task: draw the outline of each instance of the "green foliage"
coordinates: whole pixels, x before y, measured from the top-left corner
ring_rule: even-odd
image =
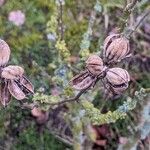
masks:
[[[18,135],[18,139],[17,142],[13,145],[12,149],[15,150],[24,150],[28,149],[30,150],[34,149],[35,150],[40,150],[38,149],[43,150],[41,149],[47,150],[51,149],[53,150],[57,150],[65,148],[65,147],[62,143],[58,141],[54,138],[52,137],[54,136],[50,135],[48,130],[44,129],[45,130],[41,133],[38,133],[35,128],[35,126],[36,125],[32,124],[28,128]]]

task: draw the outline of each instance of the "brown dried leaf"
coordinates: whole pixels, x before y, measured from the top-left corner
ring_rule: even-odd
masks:
[[[26,96],[25,94],[17,84],[15,81],[11,80],[8,82],[8,87],[9,91],[12,95],[14,97],[18,100],[21,100],[27,97]]]
[[[32,116],[37,117],[39,117],[43,115],[43,113],[41,109],[36,107],[34,107],[31,111]]]
[[[80,74],[75,76],[70,82],[73,88],[75,88],[77,90],[82,90],[87,88],[91,86],[95,80],[92,76],[91,77],[87,71],[85,71],[81,73]]]
[[[23,75],[24,71],[25,70],[21,67],[19,66],[15,66],[9,65],[11,66],[8,66],[4,68],[3,69],[1,75],[2,78],[13,80],[14,79],[18,79]]]
[[[0,100],[2,105],[4,106],[8,105],[9,101],[10,103],[11,97],[11,96],[8,89],[8,83],[6,82],[2,83],[1,82],[0,93]]]
[[[10,49],[8,45],[5,41],[0,39],[0,66],[2,66],[6,65],[9,60],[10,54]]]

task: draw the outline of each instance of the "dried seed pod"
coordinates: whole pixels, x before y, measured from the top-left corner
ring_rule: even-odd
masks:
[[[80,74],[75,76],[70,82],[70,83],[74,89],[75,88],[77,90],[82,90],[86,89],[91,86],[92,86],[92,85],[95,80],[95,78],[89,75],[90,74],[86,71],[85,71],[81,73]]]
[[[103,62],[101,58],[99,56],[95,55],[91,55],[87,60],[86,62],[86,66],[88,70],[91,74],[95,76],[99,76],[104,70],[105,67],[103,66]]]
[[[10,49],[8,45],[5,41],[0,39],[0,66],[3,66],[7,64],[9,60],[10,54]]]
[[[26,96],[24,92],[22,90],[17,84],[15,81],[11,80],[9,80],[8,85],[9,92],[10,92],[12,96],[16,98],[18,100],[22,100],[26,98]]]
[[[113,34],[109,36],[105,39],[104,44],[103,56],[106,63],[115,62],[115,63],[120,61],[125,58],[130,56],[129,52],[130,54],[129,40],[123,36],[122,36],[119,34]]]
[[[23,87],[23,91],[27,94],[31,93],[32,95],[34,92],[34,87],[30,81],[24,76],[23,75],[20,79],[19,84]]]
[[[13,79],[18,79],[23,75],[24,71],[24,69],[22,67],[18,66],[10,66],[12,65],[9,66],[2,69],[1,77],[6,79],[15,80]]]
[[[11,96],[8,89],[8,83],[7,82],[3,82],[1,83],[0,92],[0,101],[3,106],[5,106],[10,102],[11,98]]]
[[[119,68],[113,68],[109,69],[106,75],[107,82],[116,94],[120,94],[121,93],[128,88],[128,82],[130,81],[130,77],[128,73],[125,69]]]

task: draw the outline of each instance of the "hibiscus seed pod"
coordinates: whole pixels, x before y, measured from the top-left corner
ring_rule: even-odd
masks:
[[[17,84],[15,81],[11,80],[9,80],[8,85],[9,92],[10,92],[12,96],[16,98],[18,100],[22,100],[26,98],[26,96],[24,92],[22,90]]]
[[[115,62],[115,63],[120,61],[125,58],[130,56],[129,52],[130,54],[129,40],[125,37],[119,34],[113,34],[109,36],[105,39],[104,44],[103,57],[106,63]]]
[[[10,66],[12,65],[8,66],[2,69],[1,77],[7,79],[14,80],[15,79],[19,79],[22,75],[23,77],[24,69],[22,67],[18,66]]]
[[[23,76],[19,79],[21,80],[17,83],[21,86],[22,86],[23,91],[27,94],[34,94],[34,87],[30,81],[24,76]]]
[[[78,75],[77,75],[74,77],[73,78],[70,82],[71,85],[74,89],[79,90],[83,90],[89,88],[93,83],[95,79],[91,76],[89,74],[87,71],[83,71],[85,72],[82,72]]]
[[[3,106],[7,106],[11,99],[11,95],[8,89],[8,82],[2,82],[0,88],[0,101]]]
[[[8,45],[5,41],[0,39],[0,66],[4,66],[8,63],[10,56],[10,49]]]
[[[87,59],[86,63],[86,67],[91,74],[97,76],[101,74],[103,72],[104,68],[102,59],[98,56],[96,55],[92,55]]]
[[[108,70],[106,74],[106,78],[108,83],[112,89],[113,89],[116,94],[120,94],[121,93],[128,88],[128,83],[130,80],[130,76],[126,70],[121,68],[112,68]]]

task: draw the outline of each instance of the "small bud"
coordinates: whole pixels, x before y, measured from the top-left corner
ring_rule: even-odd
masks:
[[[109,69],[106,75],[106,77],[107,81],[110,86],[114,91],[116,94],[120,94],[125,90],[128,88],[128,82],[130,81],[130,77],[127,71],[121,68],[113,68]]]
[[[3,66],[7,64],[9,60],[10,54],[10,49],[8,45],[5,41],[0,39],[0,66]]]
[[[36,107],[32,109],[31,112],[32,116],[36,117],[36,120],[38,124],[43,124],[47,121],[49,116],[49,112],[47,111],[48,112],[43,111],[39,108],[36,108]]]
[[[124,37],[119,34],[114,34],[109,36],[105,39],[104,44],[104,48],[103,53],[104,61],[105,59],[106,63],[115,62],[115,63],[120,61],[125,58],[130,56],[129,52],[130,53],[129,41],[128,39]]]
[[[104,70],[103,62],[101,58],[99,56],[95,55],[91,55],[87,60],[86,62],[86,66],[89,72],[93,75],[97,76],[101,74]]]
[[[32,116],[36,117],[40,117],[43,113],[41,109],[36,107],[34,107],[31,111]]]
[[[20,78],[23,74],[24,73],[24,69],[22,67],[18,66],[10,66],[12,65],[8,66],[4,68],[3,69],[1,75],[2,79],[3,78],[12,80]]]

